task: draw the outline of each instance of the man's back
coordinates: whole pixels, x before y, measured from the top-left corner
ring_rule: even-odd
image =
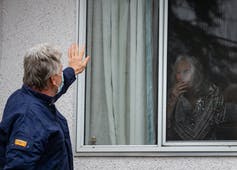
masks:
[[[16,168],[25,169],[64,169],[62,170],[72,169],[72,160],[71,145],[67,123],[64,117],[58,112],[53,103],[53,98],[36,92],[25,86],[21,87],[23,88],[14,93],[10,96],[5,108],[1,124],[0,125],[0,136],[1,142],[0,149],[1,153],[6,155],[1,155],[1,161],[5,162],[4,169],[18,169]],[[6,156],[6,159],[2,158]]]

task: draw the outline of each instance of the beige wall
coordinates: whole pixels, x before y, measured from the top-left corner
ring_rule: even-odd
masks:
[[[1,117],[7,98],[11,93],[22,85],[22,77],[23,73],[22,64],[23,56],[26,49],[37,43],[48,42],[59,45],[61,47],[64,54],[63,59],[64,66],[67,65],[66,55],[69,44],[76,41],[76,0],[0,0],[0,62],[0,117]],[[74,159],[75,169],[97,169],[123,169],[139,169],[180,170],[232,170],[237,169],[237,158],[233,157],[144,157],[78,157]],[[74,144],[74,123],[76,106],[75,102],[76,96],[76,89],[75,84],[70,89],[68,93],[58,101],[57,105],[60,111],[65,115],[68,120],[72,139]]]

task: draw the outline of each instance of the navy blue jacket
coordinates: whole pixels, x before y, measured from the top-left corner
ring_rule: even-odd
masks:
[[[34,91],[30,88],[24,85],[10,96],[5,107],[1,123],[0,124],[0,169],[8,170],[12,169],[17,170],[73,170],[73,160],[71,144],[67,122],[65,118],[59,112],[55,107],[54,103],[60,96],[66,92],[68,88],[75,80],[75,74],[72,68],[68,67],[63,71],[64,79],[64,86],[61,92],[54,97],[51,97]]]

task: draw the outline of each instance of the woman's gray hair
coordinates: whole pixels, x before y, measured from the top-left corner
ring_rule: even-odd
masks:
[[[191,81],[191,86],[193,87],[194,93],[199,93],[200,90],[202,90],[204,84],[207,83],[204,76],[203,69],[202,65],[201,64],[198,60],[198,59],[192,56],[184,55],[179,55],[176,60],[174,64],[174,69],[172,76],[172,82],[175,82],[175,73],[176,75],[177,66],[180,61],[188,61],[186,62],[190,63],[193,73]]]
[[[62,54],[57,48],[49,44],[44,43],[46,44],[39,44],[30,49],[25,55],[24,58],[24,72],[23,83],[28,86],[31,87],[38,88],[36,89],[42,90],[46,88],[48,83],[49,78],[53,75],[58,74],[60,71],[61,65],[61,61],[60,61]]]

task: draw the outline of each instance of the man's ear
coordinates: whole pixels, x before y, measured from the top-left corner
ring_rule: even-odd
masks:
[[[51,76],[49,79],[49,83],[52,85],[57,86],[56,76]]]

